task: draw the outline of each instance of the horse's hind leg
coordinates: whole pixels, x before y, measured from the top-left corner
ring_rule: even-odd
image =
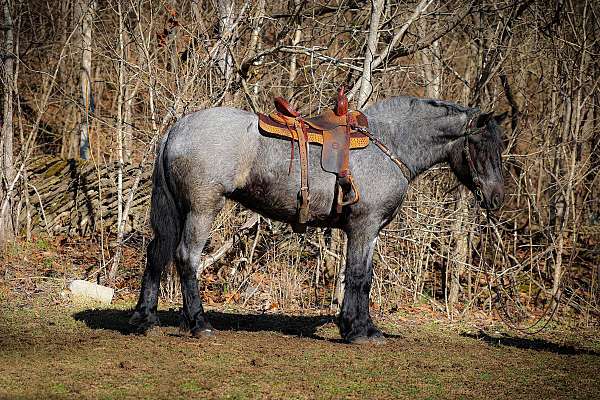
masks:
[[[209,235],[213,220],[224,204],[224,200],[221,198],[215,201],[203,201],[198,203],[206,207],[201,211],[190,210],[186,216],[183,228],[182,237],[176,252],[176,263],[181,282],[183,299],[182,326],[189,328],[194,336],[210,336],[215,331],[205,318],[204,312],[198,290],[198,282],[196,277],[197,269],[201,260],[201,254]],[[213,207],[207,207],[209,203]]]
[[[179,217],[174,205],[164,193],[160,187],[156,187],[153,192],[151,217],[154,233],[154,237],[147,247],[147,259],[138,302],[133,315],[130,320],[130,324],[137,326],[138,331],[144,332],[158,324],[157,310],[159,286],[162,273],[167,265],[173,258],[180,235],[179,231],[180,227]]]
[[[173,253],[168,251],[168,243],[164,242],[171,240],[156,236],[149,244],[147,248],[147,264],[144,272],[139,299],[134,313],[129,322],[133,325],[137,326],[138,331],[145,332],[156,325],[158,325],[158,319],[156,314],[158,301],[158,294],[161,275],[163,270],[170,260],[169,254]]]

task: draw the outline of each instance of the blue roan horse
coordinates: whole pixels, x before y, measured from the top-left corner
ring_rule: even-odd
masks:
[[[298,146],[295,146],[294,171],[289,175],[290,143],[285,140],[263,136],[258,130],[258,117],[251,112],[230,108],[212,108],[186,115],[174,124],[162,140],[155,164],[151,211],[151,221],[155,236],[147,248],[147,262],[139,300],[130,322],[144,331],[158,323],[156,314],[160,274],[169,262],[174,261],[181,279],[183,298],[183,322],[194,336],[210,336],[214,331],[205,316],[198,290],[196,271],[214,219],[228,198],[267,217],[281,221],[294,222],[297,216],[297,195],[300,184]],[[371,132],[391,149],[411,171],[405,173],[372,143],[365,149],[351,152],[350,168],[362,198],[358,203],[345,207],[341,216],[333,212],[335,176],[322,170],[320,163],[320,146],[310,144],[309,161],[311,192],[309,226],[342,228],[348,238],[347,261],[345,275],[345,293],[338,323],[342,338],[348,342],[383,341],[383,335],[372,321],[369,310],[369,296],[372,279],[372,257],[378,234],[397,214],[411,180],[437,163],[447,163],[460,181],[476,194],[483,207],[493,210],[501,205],[504,195],[501,155],[503,144],[500,123],[504,116],[498,117],[448,102],[410,97],[397,97],[375,103],[366,110]]]

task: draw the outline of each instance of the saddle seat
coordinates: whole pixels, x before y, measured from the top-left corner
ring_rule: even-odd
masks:
[[[308,143],[322,144],[321,165],[324,170],[336,175],[336,213],[341,214],[343,206],[358,203],[360,196],[358,190],[355,186],[349,168],[350,149],[356,149],[365,148],[369,143],[369,138],[356,128],[368,129],[368,122],[366,116],[358,111],[348,111],[348,101],[342,89],[338,92],[337,102],[334,109],[326,109],[318,116],[311,118],[305,118],[284,99],[280,97],[274,99],[276,111],[268,115],[258,113],[260,130],[263,135],[288,139],[299,144],[301,169],[301,188],[299,193],[298,218],[299,225],[294,228],[298,231],[304,231],[308,215],[309,190],[308,179]]]

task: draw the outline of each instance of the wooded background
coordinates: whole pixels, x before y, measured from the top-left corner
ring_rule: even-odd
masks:
[[[383,231],[376,249],[372,307],[385,312],[410,303],[427,303],[453,317],[468,312],[497,310],[515,320],[554,311],[590,322],[599,318],[600,245],[599,153],[600,3],[586,0],[463,1],[388,1],[142,0],[2,0],[1,45],[2,111],[0,244],[45,235],[91,236],[101,245],[97,259],[101,280],[114,285],[135,284],[121,279],[129,267],[139,277],[144,264],[144,245],[151,234],[148,224],[150,178],[156,144],[169,125],[182,115],[197,109],[225,105],[265,112],[272,109],[271,98],[280,94],[307,115],[328,107],[340,84],[350,89],[352,107],[359,108],[374,101],[403,94],[445,99],[495,112],[509,111],[504,158],[507,201],[490,224],[467,191],[460,188],[445,166],[434,168],[414,181],[398,218]],[[340,273],[344,255],[341,234],[312,229],[304,236],[293,235],[287,226],[259,218],[231,203],[216,221],[204,265],[204,293],[217,290],[225,301],[273,307],[335,307],[340,295]],[[177,291],[171,270],[161,292],[166,300],[176,300]],[[126,245],[138,250],[133,266],[122,261]]]

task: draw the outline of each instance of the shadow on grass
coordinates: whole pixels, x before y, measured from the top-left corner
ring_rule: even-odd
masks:
[[[287,335],[309,338],[337,343],[346,343],[340,338],[331,339],[317,335],[318,328],[329,323],[335,323],[335,316],[293,316],[281,314],[245,314],[227,313],[216,311],[206,311],[208,321],[219,331],[238,331],[253,332],[266,331],[277,332]],[[100,310],[95,309],[83,311],[73,314],[74,320],[83,321],[90,329],[105,329],[119,332],[125,335],[139,334],[136,327],[129,324],[129,319],[132,314],[132,310],[105,309]],[[161,327],[180,327],[179,311],[170,310],[168,311],[157,311]],[[387,339],[403,339],[402,335],[383,333]]]
[[[280,314],[239,314],[214,311],[206,312],[208,320],[218,331],[244,331],[248,332],[269,331],[301,337],[306,337],[323,340],[324,338],[316,335],[317,329],[321,326],[335,321],[334,316],[292,316]],[[138,333],[135,326],[130,325],[128,321],[132,314],[132,310],[105,309],[101,310],[84,310],[73,315],[75,320],[82,321],[91,329],[105,329],[119,332],[126,335]],[[162,327],[179,327],[179,312],[174,310],[157,312]]]
[[[564,355],[589,355],[600,356],[599,352],[589,349],[583,349],[572,346],[557,344],[543,339],[531,338],[523,338],[507,336],[492,336],[482,331],[475,333],[462,333],[461,336],[469,338],[483,341],[491,345],[498,346],[505,346],[523,349],[527,349],[547,352]]]

